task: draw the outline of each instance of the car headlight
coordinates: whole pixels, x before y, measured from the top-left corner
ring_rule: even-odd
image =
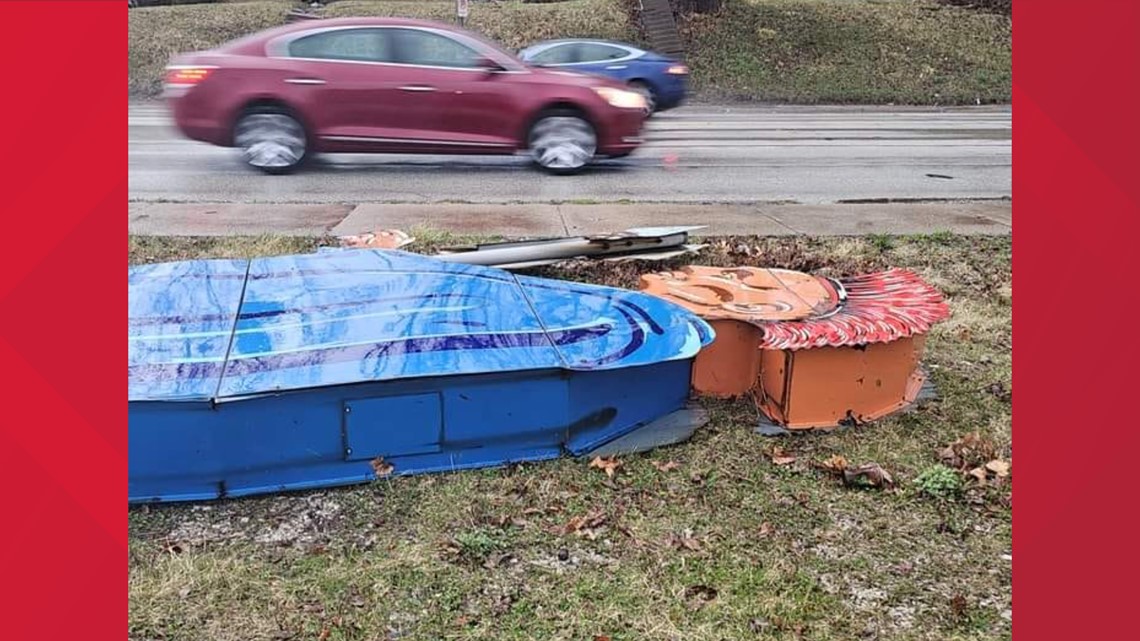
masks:
[[[645,109],[647,104],[643,96],[638,93],[610,87],[597,87],[593,89],[608,103],[612,106],[620,108],[635,109]]]

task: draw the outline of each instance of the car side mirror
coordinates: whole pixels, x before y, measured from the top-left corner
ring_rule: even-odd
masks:
[[[489,57],[484,56],[476,59],[476,67],[490,75],[504,70],[503,66]]]

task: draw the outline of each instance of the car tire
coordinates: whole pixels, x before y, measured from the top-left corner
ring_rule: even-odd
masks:
[[[234,127],[234,145],[241,150],[243,160],[246,164],[267,174],[275,175],[288,174],[300,167],[309,157],[309,136],[303,124],[286,109],[274,107],[260,107],[247,110],[240,117]]]
[[[658,99],[655,91],[648,83],[638,80],[634,80],[627,83],[630,89],[642,95],[647,104],[646,111],[646,118],[651,117],[657,110]]]
[[[536,119],[527,134],[527,147],[534,163],[547,172],[556,175],[567,175],[576,174],[592,162],[597,151],[597,134],[593,125],[579,112],[568,109],[559,109],[545,112]]]

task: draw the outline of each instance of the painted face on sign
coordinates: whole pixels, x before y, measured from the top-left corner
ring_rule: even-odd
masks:
[[[706,318],[747,318],[754,321],[786,321],[825,316],[838,308],[840,301],[836,288],[826,279],[795,271],[779,269],[725,269],[709,267],[691,266],[681,271],[646,275],[642,277],[642,290],[676,300]]]

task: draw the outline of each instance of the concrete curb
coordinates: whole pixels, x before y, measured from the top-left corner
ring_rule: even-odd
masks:
[[[384,229],[432,229],[470,235],[497,235],[509,237],[542,237],[613,232],[633,227],[673,225],[706,225],[699,235],[765,235],[853,236],[872,234],[904,235],[943,232],[974,235],[1004,235],[1012,233],[1012,202],[1007,200],[988,201],[809,205],[797,204],[708,204],[702,205],[653,203],[605,204],[292,204],[177,203],[130,202],[128,228],[131,235],[178,236],[295,235],[305,236],[348,235]]]

